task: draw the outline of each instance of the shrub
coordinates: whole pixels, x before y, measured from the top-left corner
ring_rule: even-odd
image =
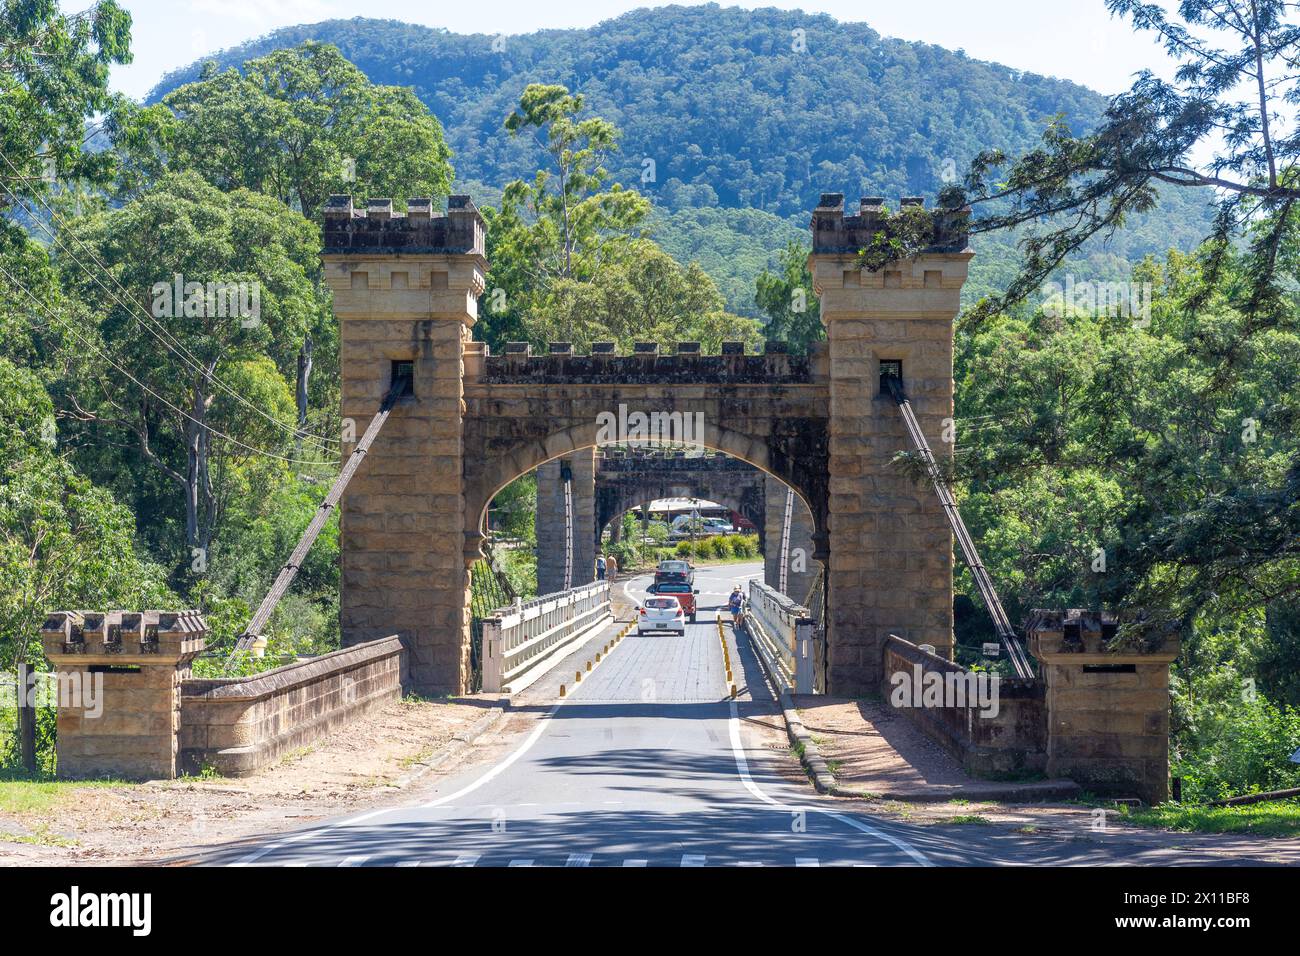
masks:
[[[711,556],[715,558],[726,558],[732,556],[732,550],[726,536],[719,535],[708,538],[708,547]]]
[[[1244,702],[1216,720],[1205,720],[1206,727],[1193,735],[1197,741],[1173,754],[1172,773],[1184,779],[1184,799],[1196,801],[1219,799],[1250,793],[1300,787],[1300,766],[1290,762],[1289,757],[1300,741],[1300,710],[1275,705],[1260,695],[1253,701]]]

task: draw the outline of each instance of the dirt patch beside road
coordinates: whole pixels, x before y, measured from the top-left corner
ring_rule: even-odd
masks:
[[[0,783],[0,864],[96,864],[148,862],[183,853],[192,848],[290,828],[404,797],[397,784],[413,770],[487,715],[496,698],[464,698],[448,701],[410,700],[392,703],[254,777],[234,779],[201,777],[139,784],[111,783]]]

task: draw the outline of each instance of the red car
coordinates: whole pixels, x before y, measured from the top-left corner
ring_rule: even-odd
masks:
[[[688,616],[691,623],[696,623],[697,607],[696,596],[699,592],[698,589],[693,589],[689,583],[677,580],[666,580],[654,585],[647,589],[647,593],[676,597],[684,613]]]

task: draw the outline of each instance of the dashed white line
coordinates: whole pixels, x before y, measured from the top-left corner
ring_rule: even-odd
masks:
[[[706,855],[686,854],[681,857],[681,867],[702,867],[706,865],[707,859]]]
[[[818,867],[820,866],[818,858],[808,858],[796,858],[795,865],[797,867]]]
[[[474,853],[462,853],[456,857],[450,865],[454,867],[474,867],[482,854]]]
[[[593,855],[589,853],[570,853],[566,862],[566,867],[587,867],[590,863]]]
[[[623,867],[647,867],[647,859],[625,859],[622,864]]]
[[[510,861],[508,865],[510,867],[533,867],[533,859],[516,859]]]
[[[346,856],[338,865],[340,867],[355,867],[363,865],[370,857],[367,855]]]

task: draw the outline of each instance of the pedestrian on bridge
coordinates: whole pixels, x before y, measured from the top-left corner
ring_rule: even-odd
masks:
[[[598,581],[602,581],[606,579],[606,562],[603,555],[598,555],[596,561],[596,576]]]

